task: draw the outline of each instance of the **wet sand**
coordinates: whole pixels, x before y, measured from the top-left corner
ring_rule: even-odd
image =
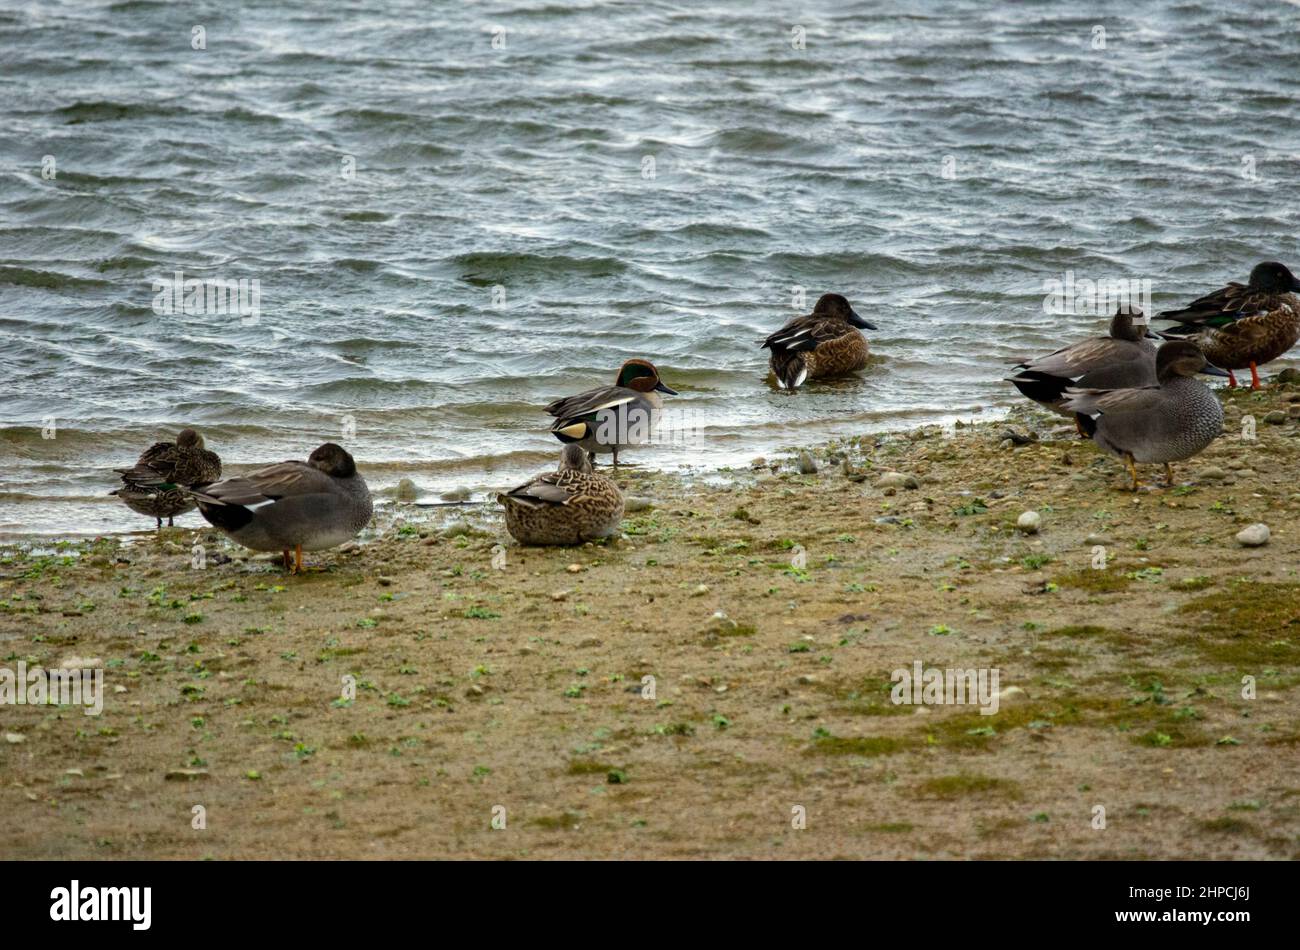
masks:
[[[1031,410],[1000,423],[874,436],[810,450],[820,471],[799,475],[792,454],[708,480],[654,474],[652,450],[618,476],[631,502],[622,540],[572,549],[523,549],[508,541],[497,506],[403,510],[375,541],[311,557],[313,572],[297,578],[205,531],[173,529],[139,541],[69,541],[47,554],[11,544],[0,551],[0,666],[102,665],[106,692],[100,717],[69,707],[0,706],[0,851],[5,858],[674,858],[1300,858],[1300,535],[1300,387],[1228,394],[1226,432],[1204,455],[1177,468],[1178,486],[1128,493],[1121,465],[1076,438],[1068,422]],[[972,707],[891,703],[891,671],[924,667],[998,669],[1002,699],[994,716]],[[1267,546],[1243,548],[1235,534],[1256,521],[1272,529]],[[1039,512],[1039,534],[1015,527],[1024,511]],[[1255,441],[1241,438],[1243,413],[1258,419]],[[1006,428],[1038,437],[1024,446],[1003,441]]]

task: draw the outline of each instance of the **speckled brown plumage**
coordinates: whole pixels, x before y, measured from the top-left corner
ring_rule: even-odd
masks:
[[[172,524],[175,516],[195,508],[195,500],[181,489],[214,481],[220,477],[221,463],[218,455],[205,449],[203,437],[188,427],[179,433],[176,442],[159,442],[146,449],[132,468],[118,470],[124,485],[110,493],[117,496],[134,511],[155,518],[160,528],[164,517]]]
[[[1283,264],[1265,261],[1253,268],[1248,285],[1234,282],[1195,301],[1187,307],[1162,313],[1161,318],[1177,321],[1180,325],[1162,333],[1166,338],[1189,340],[1196,343],[1211,363],[1226,370],[1251,369],[1253,389],[1259,385],[1256,369],[1287,352],[1300,338],[1300,301],[1293,292],[1300,289],[1300,283]]]
[[[826,294],[819,299],[812,313],[792,319],[762,342],[762,348],[770,349],[769,366],[781,389],[795,389],[807,379],[827,379],[843,376],[865,368],[870,354],[867,340],[857,328],[875,329],[874,325],[859,317],[842,295]]]
[[[586,454],[578,444],[565,445],[558,470],[537,477],[497,498],[505,509],[506,525],[510,535],[522,544],[537,545],[572,545],[617,534],[625,506],[621,492],[611,479],[593,472]]]

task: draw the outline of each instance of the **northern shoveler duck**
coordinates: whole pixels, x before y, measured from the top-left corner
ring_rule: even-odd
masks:
[[[352,455],[334,443],[325,443],[312,452],[307,461],[289,461],[271,465],[247,474],[190,489],[204,518],[240,545],[258,551],[281,551],[284,567],[294,573],[303,573],[302,552],[329,549],[352,539],[366,527],[373,513],[369,488],[357,469]],[[290,551],[297,553],[291,566]]]
[[[1141,311],[1128,312],[1121,306],[1111,320],[1108,336],[1090,338],[1060,349],[1048,355],[1027,361],[1017,366],[1015,375],[1007,378],[1025,396],[1064,416],[1073,416],[1071,412],[1061,407],[1066,387],[1112,389],[1156,385],[1156,345],[1152,340]]]
[[[1195,344],[1184,341],[1164,342],[1156,356],[1156,386],[1107,390],[1067,388],[1063,408],[1076,413],[1081,427],[1101,448],[1123,459],[1132,477],[1134,492],[1140,485],[1135,464],[1164,463],[1166,485],[1173,485],[1172,462],[1188,459],[1202,451],[1222,432],[1223,408],[1212,391],[1193,377],[1198,373],[1226,376],[1224,371],[1208,365],[1204,355]]]
[[[1277,262],[1264,262],[1255,266],[1246,285],[1233,282],[1181,309],[1162,312],[1159,316],[1182,324],[1161,333],[1165,339],[1187,339],[1197,344],[1211,363],[1228,371],[1229,386],[1237,386],[1232,370],[1250,368],[1253,390],[1261,388],[1257,367],[1281,356],[1300,339],[1300,301],[1294,294],[1300,290],[1300,283],[1286,266]]]
[[[655,366],[645,359],[630,359],[623,364],[613,385],[597,387],[572,396],[559,399],[546,406],[545,411],[557,419],[550,430],[561,442],[577,444],[594,457],[595,453],[613,453],[613,465],[617,468],[619,451],[631,445],[642,444],[652,439],[662,405],[661,393],[677,395],[676,391],[663,383]]]
[[[842,295],[830,293],[821,296],[810,314],[794,318],[764,340],[760,348],[770,349],[769,366],[780,388],[794,390],[808,379],[826,379],[847,375],[865,368],[869,355],[868,342],[858,328],[875,330],[876,326],[859,316]]]
[[[520,543],[532,545],[572,545],[617,534],[624,510],[624,499],[616,484],[609,478],[593,472],[587,453],[576,442],[564,446],[558,470],[539,476],[520,486],[497,496],[505,510],[507,531]]]
[[[133,468],[116,470],[124,485],[109,493],[117,496],[133,511],[156,519],[158,529],[162,528],[162,519],[167,518],[169,526],[174,525],[174,517],[194,509],[195,501],[182,489],[198,484],[212,482],[220,477],[221,463],[218,455],[206,449],[203,437],[191,428],[184,428],[177,436],[175,442],[157,442],[143,452]]]

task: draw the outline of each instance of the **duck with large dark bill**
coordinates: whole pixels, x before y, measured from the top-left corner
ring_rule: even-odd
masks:
[[[868,342],[859,329],[878,329],[874,325],[857,314],[843,295],[828,292],[820,297],[810,314],[794,318],[762,342],[761,348],[770,349],[769,367],[780,389],[795,390],[807,380],[830,379],[849,375],[866,367],[870,354]]]

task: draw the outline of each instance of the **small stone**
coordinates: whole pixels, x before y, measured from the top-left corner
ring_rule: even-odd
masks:
[[[1110,540],[1106,535],[1098,533],[1091,533],[1084,538],[1084,544],[1090,547],[1100,545],[1104,546],[1110,544]]]
[[[578,642],[578,648],[594,648],[602,646],[602,641],[596,637],[587,637]]]
[[[710,591],[710,587],[706,584],[701,583],[693,589],[691,596],[696,597],[707,595]]]
[[[472,684],[466,689],[465,694],[467,698],[477,698],[484,695],[484,691],[483,687],[477,684]]]
[[[1245,547],[1259,547],[1268,543],[1270,536],[1270,529],[1264,523],[1256,523],[1246,527],[1236,534],[1236,542]]]
[[[378,584],[381,586],[388,587],[393,583],[392,578],[385,576],[380,575],[377,579]]]
[[[1028,534],[1038,534],[1041,526],[1041,515],[1036,511],[1024,511],[1018,518],[1016,525],[1017,529],[1023,533]]]
[[[1279,383],[1300,383],[1300,369],[1292,368],[1286,368],[1277,375],[1276,380]]]
[[[583,565],[576,563],[571,563],[566,568],[566,572],[573,574],[581,573],[583,569]]]
[[[570,590],[558,590],[551,593],[550,598],[552,601],[559,602],[566,601],[570,593]]]
[[[1202,481],[1221,481],[1227,477],[1226,472],[1221,468],[1217,466],[1208,466],[1200,470],[1198,477]]]
[[[1274,410],[1267,413],[1263,418],[1264,423],[1272,425],[1281,425],[1285,423],[1287,419],[1287,413],[1282,410]]]
[[[808,475],[817,473],[818,467],[815,461],[807,451],[801,451],[798,456],[797,467],[799,474]]]
[[[460,487],[446,491],[440,495],[440,500],[448,502],[459,502],[468,501],[472,495],[468,488]]]
[[[418,491],[415,485],[411,479],[403,477],[398,482],[395,489],[395,497],[398,502],[414,502],[418,496]]]
[[[1011,686],[998,692],[996,696],[999,705],[1022,703],[1029,699],[1028,695],[1022,688],[1015,686]]]
[[[904,473],[891,471],[881,475],[875,483],[877,488],[902,488],[914,490],[919,488],[919,482],[914,476]]]
[[[760,456],[752,460],[750,464],[752,469],[753,468],[757,469],[766,467],[768,463],[766,458]]]
[[[654,502],[648,498],[639,496],[630,496],[625,499],[624,508],[625,513],[638,512],[655,508]]]
[[[463,520],[457,520],[441,531],[443,537],[449,538],[461,535],[469,535],[473,530],[472,526],[467,522]]]

